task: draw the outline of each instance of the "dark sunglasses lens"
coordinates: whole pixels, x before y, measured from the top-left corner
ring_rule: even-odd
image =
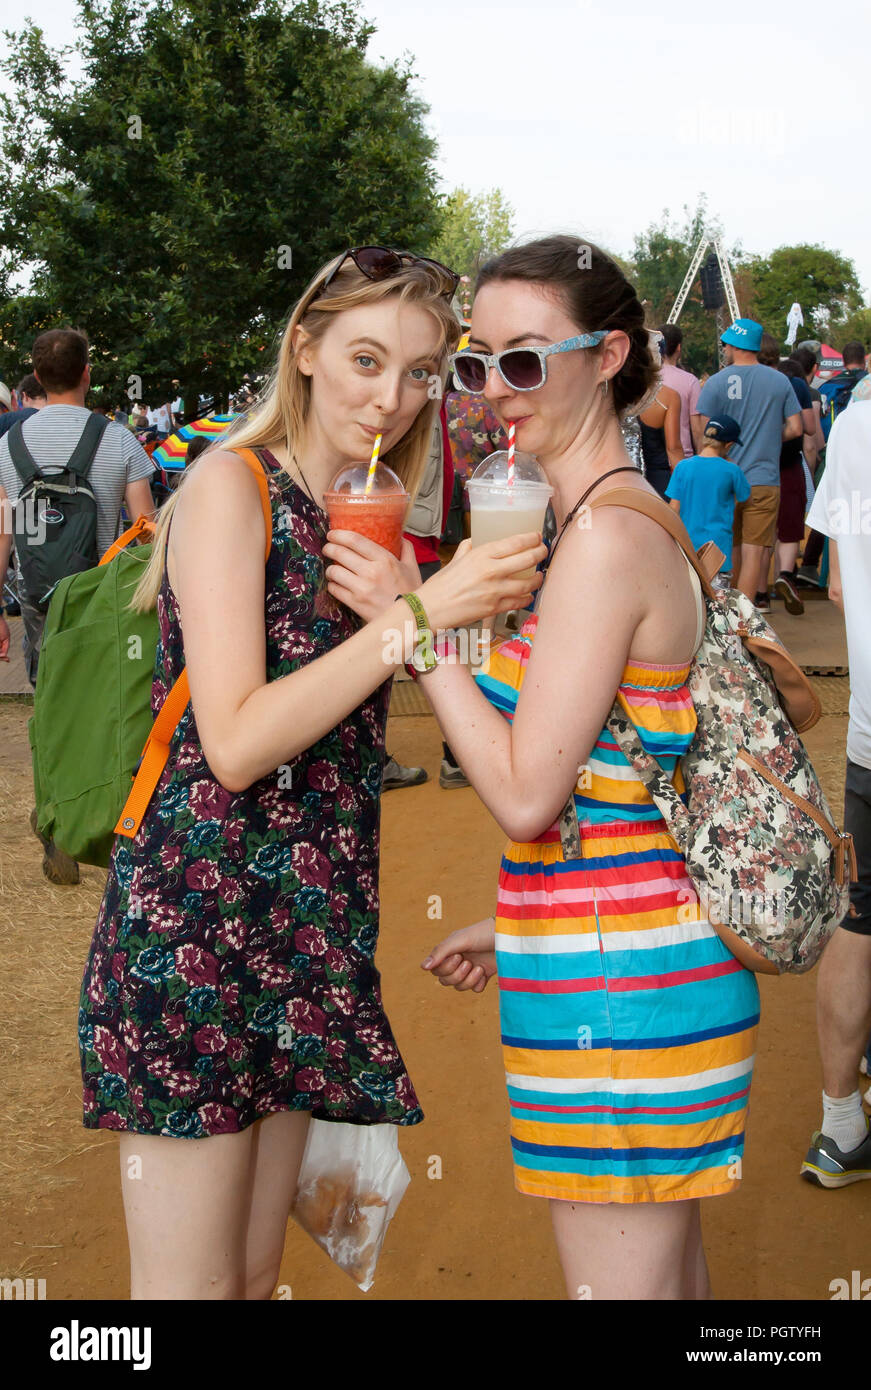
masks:
[[[503,374],[510,385],[521,390],[531,389],[541,385],[543,377],[541,361],[536,354],[527,350],[512,350],[502,355],[500,361]]]
[[[461,355],[454,362],[454,372],[464,389],[478,393],[484,389],[487,375],[484,363],[475,357]]]
[[[378,247],[364,247],[357,251],[354,258],[360,271],[373,280],[379,280],[396,274],[401,268],[402,263],[400,257],[390,249]]]

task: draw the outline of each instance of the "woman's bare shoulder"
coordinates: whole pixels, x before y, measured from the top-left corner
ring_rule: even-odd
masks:
[[[262,561],[262,537],[264,522],[257,481],[245,462],[231,450],[221,449],[201,455],[181,484],[177,495],[169,536],[168,559],[173,587],[177,556],[194,546],[234,555],[234,564],[250,552]]]
[[[247,510],[253,502],[259,507],[257,482],[248,466],[239,455],[228,449],[221,449],[201,455],[184,479],[179,489],[175,515],[185,523],[189,518],[208,515],[211,521],[217,516],[225,515],[231,520],[238,512],[238,507]]]
[[[559,550],[565,551],[561,564],[559,552],[554,559],[554,568],[573,569],[593,584],[610,585],[616,576],[648,576],[663,568],[670,574],[674,559],[680,559],[677,546],[668,531],[656,518],[627,506],[609,504],[602,493],[599,505],[586,507],[569,527]],[[660,501],[657,495],[639,475],[638,481],[619,483],[620,489],[630,490],[653,501]]]

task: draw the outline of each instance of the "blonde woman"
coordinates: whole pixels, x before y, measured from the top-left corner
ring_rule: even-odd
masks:
[[[192,698],[172,740],[169,760],[134,841],[117,840],[83,982],[79,1026],[86,1126],[118,1129],[134,1298],[268,1299],[275,1285],[309,1116],[360,1123],[416,1124],[423,1115],[384,1013],[374,955],[378,932],[379,804],[390,677],[397,662],[411,658],[417,635],[411,605],[402,597],[369,613],[357,579],[337,565],[326,589],[324,490],[339,467],[368,458],[376,432],[383,433],[383,455],[413,496],[426,460],[432,423],[431,379],[440,374],[458,331],[449,305],[457,277],[436,263],[372,246],[347,252],[319,271],[290,317],[270,384],[245,422],[200,458],[161,513],[153,556],[133,601],[142,609],[157,605],[160,629],[152,697],[155,712],[184,665]],[[395,596],[415,591],[432,629],[465,623],[531,598],[529,582],[511,578],[545,553],[532,536],[463,553],[423,586],[407,541],[400,560],[364,538],[338,532]],[[266,473],[272,509],[272,546],[264,571],[265,523],[257,481],[233,448],[255,448]]]

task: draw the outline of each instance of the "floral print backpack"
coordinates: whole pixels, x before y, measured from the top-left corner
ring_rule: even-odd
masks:
[[[816,724],[822,712],[816,694],[769,624],[745,595],[733,589],[714,593],[705,571],[722,563],[721,552],[708,544],[696,555],[683,524],[666,504],[636,489],[617,488],[588,505],[618,505],[641,511],[664,526],[681,546],[698,573],[707,604],[707,623],[687,679],[697,718],[697,732],[681,766],[687,794],[683,799],[656,760],[645,752],[635,728],[615,701],[607,726],[669,826],[708,920],[743,965],[763,973],[802,972],[812,967],[849,909],[849,882],[857,876],[852,836],[837,829],[811,761],[798,735]]]

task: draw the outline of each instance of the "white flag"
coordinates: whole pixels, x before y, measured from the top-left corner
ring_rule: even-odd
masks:
[[[788,346],[793,346],[796,340],[798,327],[803,326],[804,322],[800,304],[794,301],[787,316],[787,336],[785,341]]]

